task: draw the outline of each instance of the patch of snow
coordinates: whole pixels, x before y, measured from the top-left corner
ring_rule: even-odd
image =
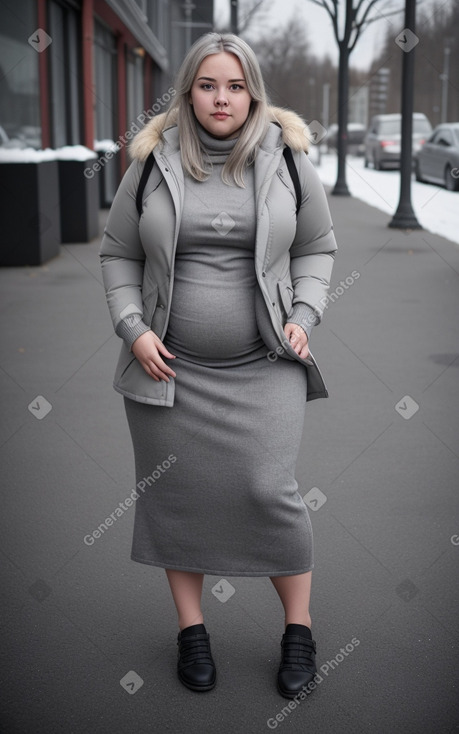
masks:
[[[56,158],[56,151],[51,149],[39,150],[32,148],[17,149],[11,148],[9,149],[0,147],[0,162],[18,162],[29,163],[31,162],[36,163],[44,161],[55,160]]]
[[[122,147],[114,141],[110,139],[106,139],[102,140],[94,140],[94,150],[98,152],[105,152],[110,151],[116,153]]]
[[[56,150],[56,158],[59,160],[72,160],[85,161],[89,159],[96,158],[98,157],[96,153],[92,150],[84,146],[80,145],[76,145],[72,146],[65,146]]]
[[[459,244],[459,192],[451,192],[439,186],[417,182],[413,176],[411,190],[411,201],[416,217],[423,228]],[[378,171],[364,168],[364,162],[362,157],[348,156],[346,172],[348,188],[353,196],[391,215],[395,213],[399,202],[400,184],[400,170],[388,170]],[[327,153],[321,155],[320,166],[317,159],[312,161],[324,185],[332,186],[336,183],[337,169],[337,155]]]
[[[97,158],[97,154],[90,149],[80,145],[67,146],[57,149],[51,149],[37,150],[33,148],[16,149],[12,148],[4,148],[0,147],[0,162],[10,162],[35,163],[52,160],[72,160],[85,161],[89,159]]]

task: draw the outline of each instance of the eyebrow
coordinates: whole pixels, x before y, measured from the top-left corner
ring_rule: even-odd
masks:
[[[199,77],[197,81],[202,80],[212,81],[214,82],[217,80],[215,79],[210,77],[202,76],[204,77]],[[232,83],[241,81],[245,83],[245,79],[241,78],[242,79],[229,79],[228,81]]]

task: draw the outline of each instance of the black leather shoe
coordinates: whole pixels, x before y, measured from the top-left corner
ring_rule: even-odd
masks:
[[[212,656],[210,646],[210,636],[206,631],[204,624],[197,624],[186,628],[178,633],[178,663],[177,667],[179,680],[188,688],[195,691],[206,691],[210,690],[215,686],[216,678],[216,668]]]
[[[317,671],[315,663],[316,644],[312,638],[310,629],[304,625],[288,624],[281,642],[282,656],[277,678],[277,687],[283,697],[292,698],[303,691],[309,693],[312,689],[308,689],[308,685],[313,679]]]

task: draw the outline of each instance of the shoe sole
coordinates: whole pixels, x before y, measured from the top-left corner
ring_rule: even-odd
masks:
[[[293,699],[298,695],[303,692],[303,687],[299,691],[293,692],[289,692],[281,688],[281,687],[277,682],[277,689],[280,694],[285,698],[289,699]],[[309,694],[313,691],[312,690],[308,691],[304,691],[307,695],[311,695]]]
[[[209,684],[206,686],[199,686],[186,682],[179,674],[178,677],[181,683],[187,688],[196,692],[205,692],[211,690],[215,687],[216,681],[216,677],[213,682],[214,683]]]

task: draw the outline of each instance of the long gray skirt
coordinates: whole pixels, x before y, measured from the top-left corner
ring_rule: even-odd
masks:
[[[211,367],[178,357],[170,363],[176,373],[175,405],[171,408],[152,406],[123,398],[134,449],[138,498],[135,503],[135,516],[131,558],[135,561],[165,568],[223,576],[279,576],[305,573],[313,568],[313,539],[308,511],[299,493],[295,470],[303,428],[306,400],[306,371],[300,363],[283,359],[271,360],[263,355],[242,365]]]

